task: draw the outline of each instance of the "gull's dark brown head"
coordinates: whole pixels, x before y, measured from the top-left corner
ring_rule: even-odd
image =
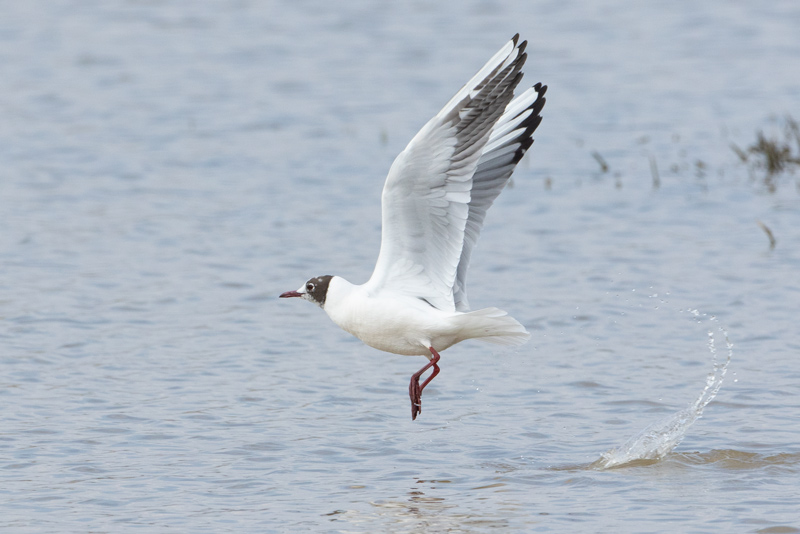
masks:
[[[299,297],[314,303],[323,308],[325,303],[328,289],[332,275],[325,275],[309,279],[302,287],[295,291],[287,291],[280,295],[279,298],[284,298]]]

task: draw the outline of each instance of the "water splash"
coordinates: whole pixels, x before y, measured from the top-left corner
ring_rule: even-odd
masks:
[[[639,461],[658,460],[670,452],[680,443],[689,427],[702,416],[703,410],[706,406],[717,394],[722,384],[732,356],[732,345],[724,328],[718,328],[725,340],[727,349],[727,357],[724,363],[720,365],[717,359],[717,353],[713,330],[708,331],[708,348],[712,355],[713,369],[707,376],[705,386],[698,398],[686,408],[677,412],[671,416],[650,425],[619,447],[611,449],[604,454],[590,466],[597,469],[606,469]]]

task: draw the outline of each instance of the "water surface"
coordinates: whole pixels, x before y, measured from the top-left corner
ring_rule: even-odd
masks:
[[[796,174],[780,176],[773,193],[729,149],[755,142],[757,129],[775,133],[800,100],[800,7],[789,1],[758,5],[718,2],[636,6],[623,2],[447,2],[388,5],[353,2],[62,2],[6,2],[0,22],[0,420],[0,530],[11,532],[361,532],[456,531],[800,532],[800,430],[797,309],[800,302],[800,200]],[[513,352],[470,341],[444,352],[441,373],[425,392],[422,415],[411,423],[406,383],[422,359],[382,354],[341,332],[313,305],[276,299],[311,276],[334,273],[359,283],[369,276],[380,245],[379,195],[388,166],[410,137],[516,31],[530,41],[525,83],[548,83],[548,101],[534,146],[491,212],[470,271],[470,303],[505,308],[532,331],[532,342]],[[722,388],[674,452],[606,471],[591,467],[601,454],[696,400],[712,367],[707,331],[724,326],[735,351]],[[757,220],[770,227],[777,241],[773,249]],[[654,188],[651,161],[660,172]],[[592,152],[609,165],[604,173]]]

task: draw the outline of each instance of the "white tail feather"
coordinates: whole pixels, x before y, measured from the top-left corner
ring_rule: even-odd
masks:
[[[527,342],[530,336],[522,324],[502,310],[492,307],[461,314],[458,319],[463,323],[462,330],[463,339],[476,339],[495,344],[510,346],[518,346]]]

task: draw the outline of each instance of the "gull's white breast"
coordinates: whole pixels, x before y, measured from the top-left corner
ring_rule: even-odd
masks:
[[[336,276],[331,279],[326,298],[324,309],[328,315],[339,327],[360,339],[369,346],[388,352],[406,355],[430,355],[429,346],[441,351],[464,339],[462,335],[463,328],[457,318],[461,313],[438,310],[421,299],[387,291],[373,296],[363,285],[354,285],[340,277]]]

